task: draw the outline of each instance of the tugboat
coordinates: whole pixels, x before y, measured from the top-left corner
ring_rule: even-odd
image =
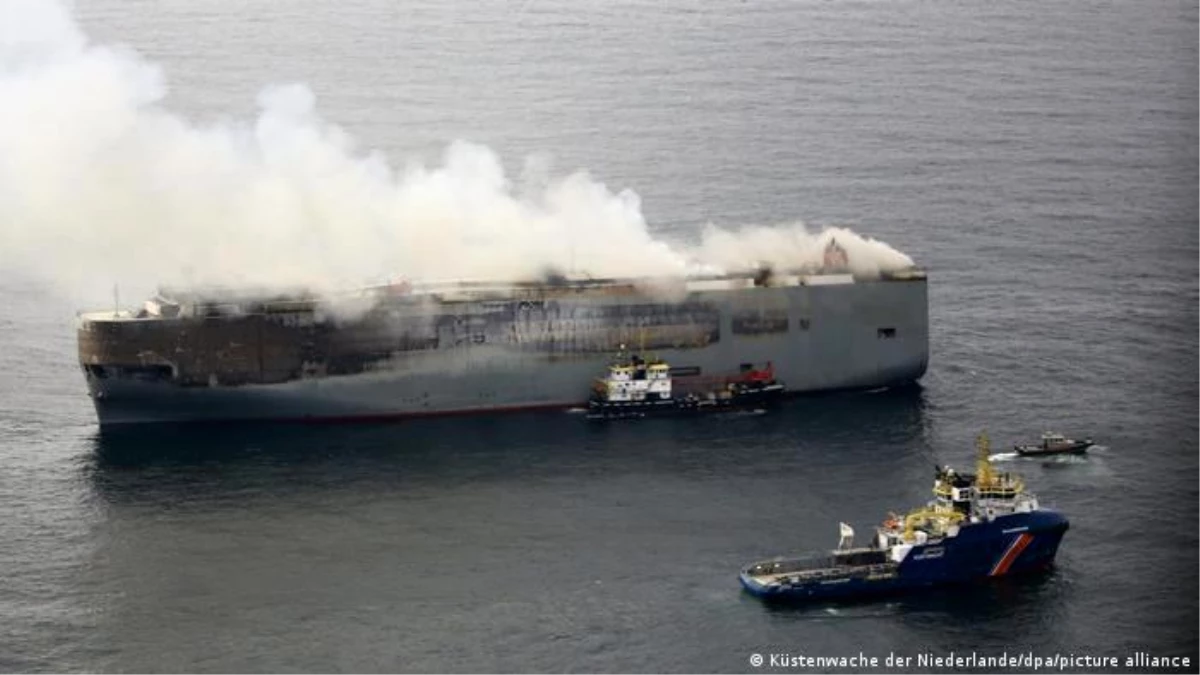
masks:
[[[1078,440],[1069,439],[1058,433],[1048,431],[1042,434],[1040,444],[1036,445],[1028,444],[1014,446],[1017,453],[1022,456],[1040,456],[1066,454],[1084,454],[1094,443],[1092,439]]]
[[[748,592],[765,600],[798,601],[850,599],[879,594],[899,592],[1041,570],[1051,566],[1069,523],[1062,514],[1040,507],[1036,497],[1026,492],[1019,476],[994,471],[989,459],[987,437],[981,434],[977,443],[979,455],[976,474],[959,474],[948,468],[937,467],[933,490],[936,499],[902,517],[890,515],[876,531],[875,539],[866,547],[853,548],[854,529],[842,522],[839,546],[829,553],[795,558],[778,558],[747,565],[740,573],[740,582]]]
[[[752,409],[765,407],[777,401],[784,391],[784,385],[775,379],[771,363],[760,369],[751,365],[735,376],[711,378],[687,378],[678,392],[669,364],[659,359],[644,360],[635,354],[626,357],[622,349],[604,376],[594,381],[592,394],[588,402],[587,418],[595,420],[623,419]]]

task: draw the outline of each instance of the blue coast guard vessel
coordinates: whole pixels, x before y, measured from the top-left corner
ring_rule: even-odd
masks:
[[[902,517],[890,515],[876,531],[875,538],[868,547],[853,547],[854,530],[843,522],[838,548],[826,554],[796,558],[779,558],[750,564],[741,571],[740,580],[746,591],[765,599],[784,600],[846,599],[1042,570],[1051,566],[1069,523],[1063,515],[1040,506],[1036,497],[1026,491],[1019,476],[996,472],[990,463],[988,438],[981,434],[977,443],[979,455],[976,474],[962,474],[939,466],[933,488],[935,499]]]

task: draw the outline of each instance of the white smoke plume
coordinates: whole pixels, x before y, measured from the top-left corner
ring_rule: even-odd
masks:
[[[911,258],[880,241],[859,235],[845,228],[829,227],[818,233],[810,233],[802,223],[772,227],[752,226],[734,232],[711,225],[705,229],[701,245],[694,254],[696,258],[721,269],[744,269],[763,264],[779,269],[814,270],[822,266],[826,249],[832,242],[845,251],[849,269],[854,275],[867,278],[876,278],[883,272],[899,270],[914,266]]]
[[[360,152],[345,132],[318,117],[312,92],[305,85],[270,86],[259,96],[260,114],[252,123],[200,126],[163,107],[167,84],[161,70],[127,49],[90,44],[66,9],[50,0],[4,0],[0,2],[0,267],[49,278],[68,287],[108,287],[113,281],[147,289],[158,283],[341,288],[401,276],[417,279],[533,279],[549,269],[599,276],[680,275],[698,264],[736,270],[765,261],[788,268],[819,263],[823,241],[835,230],[812,236],[799,227],[746,229],[735,234],[711,226],[695,251],[670,246],[650,236],[637,195],[627,190],[615,193],[582,172],[550,180],[528,193],[513,185],[493,151],[464,141],[450,144],[439,166],[413,165],[398,173],[378,154]],[[839,229],[835,233],[855,269],[864,274],[912,264],[908,258],[885,245]]]

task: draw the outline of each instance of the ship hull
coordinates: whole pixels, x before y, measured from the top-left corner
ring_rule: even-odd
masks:
[[[1088,450],[1092,447],[1093,443],[1085,441],[1080,441],[1061,447],[1049,449],[1038,446],[1015,446],[1015,450],[1020,456],[1027,457],[1036,457],[1062,455],[1079,455],[1086,454]]]
[[[708,375],[735,373],[746,363],[770,363],[790,394],[911,384],[925,373],[928,357],[927,284],[922,280],[866,282],[826,287],[763,288],[690,294],[684,304],[647,304],[646,298],[560,299],[528,310],[529,302],[463,304],[451,309],[402,308],[399,340],[377,325],[371,331],[331,328],[318,332],[282,327],[261,317],[136,322],[89,319],[80,329],[80,359],[100,425],[248,420],[350,421],[580,406],[587,405],[591,383],[621,343],[634,345],[650,331],[649,351],[687,372]],[[408,326],[428,324],[420,335]],[[638,329],[657,320],[662,326]]]
[[[699,415],[764,408],[769,407],[778,402],[785,388],[777,382],[759,387],[738,390],[723,396],[694,396],[653,400],[629,401],[610,401],[594,398],[588,401],[587,418],[596,421]]]
[[[820,579],[766,586],[744,570],[738,578],[746,591],[765,600],[794,602],[852,600],[926,590],[941,586],[978,582],[997,577],[1025,574],[1045,570],[1052,566],[1062,539],[1070,525],[1065,517],[1053,511],[1037,511],[999,517],[993,521],[963,527],[958,536],[924,546],[913,547],[903,561],[886,569],[850,571]]]

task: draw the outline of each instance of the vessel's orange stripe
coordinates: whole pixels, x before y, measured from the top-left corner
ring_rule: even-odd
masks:
[[[1033,536],[1027,533],[1021,533],[1013,542],[1000,560],[991,571],[990,576],[997,576],[1006,574],[1011,566],[1032,540]]]

